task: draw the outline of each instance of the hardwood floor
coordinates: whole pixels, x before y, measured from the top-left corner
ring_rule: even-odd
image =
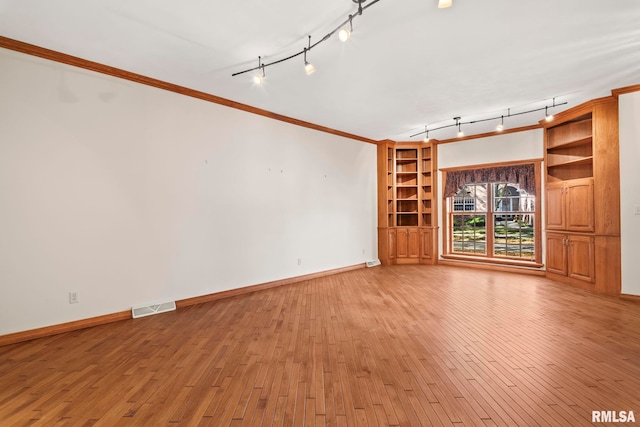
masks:
[[[444,426],[576,426],[591,425],[591,411],[632,411],[640,421],[640,304],[564,286],[539,277],[442,266],[392,266],[359,270],[186,308],[173,312],[0,347],[0,426],[44,425],[119,426],[199,425],[204,426],[284,425],[371,426],[377,425]]]

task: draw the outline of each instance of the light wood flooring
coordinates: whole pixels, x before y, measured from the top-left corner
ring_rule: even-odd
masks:
[[[396,426],[591,426],[591,410],[633,411],[640,420],[640,304],[588,293],[539,277],[442,266],[393,266],[358,270],[181,309],[175,312],[110,324],[0,348],[0,425],[138,426],[188,425],[209,426]]]

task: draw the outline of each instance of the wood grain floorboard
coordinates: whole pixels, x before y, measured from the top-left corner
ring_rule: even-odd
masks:
[[[362,269],[187,307],[161,315],[115,323],[0,347],[0,426],[510,426],[589,426],[592,411],[632,411],[640,421],[640,305],[631,301],[593,294],[534,276],[443,266],[397,266]]]

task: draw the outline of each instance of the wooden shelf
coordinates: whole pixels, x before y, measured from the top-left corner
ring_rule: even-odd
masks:
[[[551,168],[564,167],[573,166],[588,165],[593,163],[593,156],[588,156],[590,157],[587,157],[576,159],[561,162],[547,165],[547,168]]]
[[[566,123],[561,124],[548,129],[547,132],[547,149],[550,149],[562,146],[570,145],[586,139],[590,139],[593,134],[593,126],[591,114],[587,114]]]
[[[396,148],[396,161],[407,160],[417,160],[418,156],[418,150],[414,148]]]
[[[563,149],[583,146],[592,144],[592,136],[588,136],[583,138],[554,145],[554,146],[548,148],[548,152],[554,152]]]
[[[553,123],[545,124],[545,185],[546,271],[549,278],[592,291],[616,295],[620,293],[620,204],[618,100],[614,96],[591,101],[558,114]]]
[[[434,263],[434,235],[431,230],[435,220],[431,210],[435,211],[435,204],[432,205],[432,193],[435,189],[436,179],[433,169],[436,151],[430,144],[398,144],[390,141],[378,146],[379,215],[379,239],[378,254],[383,264],[412,263]]]

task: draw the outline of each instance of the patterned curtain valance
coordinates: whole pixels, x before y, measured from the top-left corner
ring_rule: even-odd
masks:
[[[446,171],[443,197],[449,197],[453,196],[465,185],[469,184],[493,182],[504,182],[517,183],[520,189],[524,190],[531,195],[535,195],[536,190],[535,181],[535,169],[534,164],[517,164],[519,165],[494,167],[478,169]]]

